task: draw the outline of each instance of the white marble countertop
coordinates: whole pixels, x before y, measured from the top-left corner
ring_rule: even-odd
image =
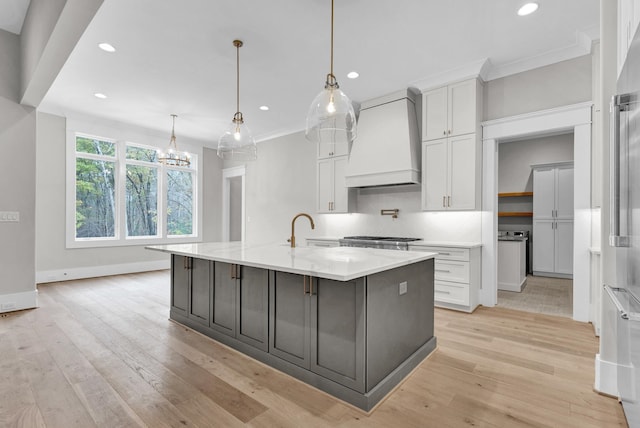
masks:
[[[268,269],[341,281],[346,281],[433,258],[437,253],[345,247],[300,247],[292,248],[287,244],[247,244],[239,242],[212,242],[206,243],[160,245],[147,246],[148,249],[180,255]]]

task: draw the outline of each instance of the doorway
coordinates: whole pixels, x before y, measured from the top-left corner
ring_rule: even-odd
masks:
[[[550,201],[555,201],[554,186],[545,186],[538,182],[534,185],[534,164],[538,169],[538,179],[547,178],[546,170],[556,165],[574,163],[574,134],[565,133],[523,139],[499,141],[498,147],[498,213],[498,288],[497,305],[503,307],[537,313],[562,316],[571,318],[573,313],[572,248],[573,240],[557,235],[556,240],[561,238],[562,245],[555,245],[553,231],[549,240],[547,226],[554,223],[547,220],[536,220],[534,212],[534,198],[537,198],[538,210],[546,208]],[[569,215],[573,215],[573,186],[563,186],[563,198]],[[551,265],[545,262],[551,256]],[[559,260],[563,261],[566,265],[560,265]],[[538,193],[534,195],[536,185]],[[568,166],[562,171],[569,171]],[[535,232],[542,233],[538,237]]]
[[[223,241],[245,241],[245,166],[223,169],[222,173],[223,177],[222,220],[223,218]]]
[[[497,240],[498,224],[497,220],[498,202],[498,143],[505,141],[528,138],[535,136],[554,135],[573,132],[574,140],[574,220],[573,255],[573,320],[589,322],[591,270],[589,249],[591,242],[591,212],[590,208],[591,188],[591,112],[592,102],[578,104],[483,122],[483,137],[482,254],[482,288],[480,292],[480,303],[486,306],[495,306],[497,302]]]

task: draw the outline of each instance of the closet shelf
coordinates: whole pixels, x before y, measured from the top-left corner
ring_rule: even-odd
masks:
[[[505,192],[503,193],[498,193],[498,197],[516,197],[529,196],[533,196],[533,192]]]
[[[533,217],[533,213],[531,212],[498,212],[498,217]]]

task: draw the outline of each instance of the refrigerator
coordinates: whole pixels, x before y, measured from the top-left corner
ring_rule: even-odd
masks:
[[[611,217],[609,245],[616,248],[616,284],[605,285],[606,294],[610,297],[610,305],[615,308],[615,344],[617,371],[617,386],[629,427],[640,427],[640,32],[638,32],[632,43],[617,83],[616,93],[611,102],[611,154],[610,158],[611,188]]]

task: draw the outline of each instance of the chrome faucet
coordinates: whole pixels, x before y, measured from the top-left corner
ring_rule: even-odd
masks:
[[[291,225],[291,236],[288,242],[290,242],[291,247],[293,248],[296,246],[295,241],[295,235],[294,231],[295,227],[295,223],[296,219],[302,216],[307,217],[309,220],[311,224],[311,229],[315,228],[314,222],[312,218],[309,214],[303,213],[298,213],[293,219]]]

